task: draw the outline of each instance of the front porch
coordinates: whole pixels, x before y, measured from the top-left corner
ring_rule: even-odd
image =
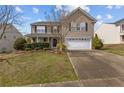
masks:
[[[32,43],[49,43],[50,44],[50,48],[56,48],[57,44],[58,43],[60,39],[60,35],[58,34],[29,34],[25,36],[32,38]]]
[[[59,37],[32,37],[32,41],[34,41],[31,43],[49,43],[50,44],[50,48],[56,48],[56,46],[59,41]]]

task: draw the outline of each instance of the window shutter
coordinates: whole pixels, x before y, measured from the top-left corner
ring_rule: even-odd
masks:
[[[37,26],[34,26],[35,29],[35,33],[37,33]]]
[[[69,23],[69,31],[71,31],[71,23]]]
[[[122,30],[124,30],[124,24],[122,24]]]
[[[53,26],[51,26],[51,33],[53,33]]]
[[[88,23],[86,23],[86,31],[88,31]]]
[[[47,33],[47,26],[45,26],[45,33]]]
[[[59,26],[57,26],[57,33],[59,33]]]

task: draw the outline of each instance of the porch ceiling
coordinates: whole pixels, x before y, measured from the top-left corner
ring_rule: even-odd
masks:
[[[60,34],[28,34],[24,36],[31,37],[60,37]]]

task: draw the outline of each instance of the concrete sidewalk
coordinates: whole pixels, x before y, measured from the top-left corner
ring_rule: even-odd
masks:
[[[28,85],[24,87],[82,87],[84,86],[80,84],[80,81],[68,81],[66,82],[62,82],[52,83],[38,84]]]

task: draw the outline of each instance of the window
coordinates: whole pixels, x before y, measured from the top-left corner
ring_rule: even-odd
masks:
[[[37,26],[37,33],[45,33],[45,26]]]
[[[88,24],[85,22],[77,23],[71,22],[71,27],[71,31],[88,31]],[[70,23],[69,26],[70,27]],[[70,28],[69,28],[69,29],[70,29]]]
[[[71,27],[76,27],[76,23],[72,22],[71,23]]]
[[[73,22],[71,22],[71,31],[77,31],[77,24]]]
[[[79,30],[80,32],[80,25],[81,24],[77,23],[77,28],[76,26],[78,32]]]
[[[58,27],[57,26],[53,26],[53,32],[56,33],[57,33]]]
[[[121,39],[124,43],[124,35],[123,36],[122,34]]]
[[[82,31],[86,31],[86,24],[87,23],[83,22],[81,23],[80,24],[80,30]]]
[[[124,24],[122,24],[122,31],[124,31]]]

